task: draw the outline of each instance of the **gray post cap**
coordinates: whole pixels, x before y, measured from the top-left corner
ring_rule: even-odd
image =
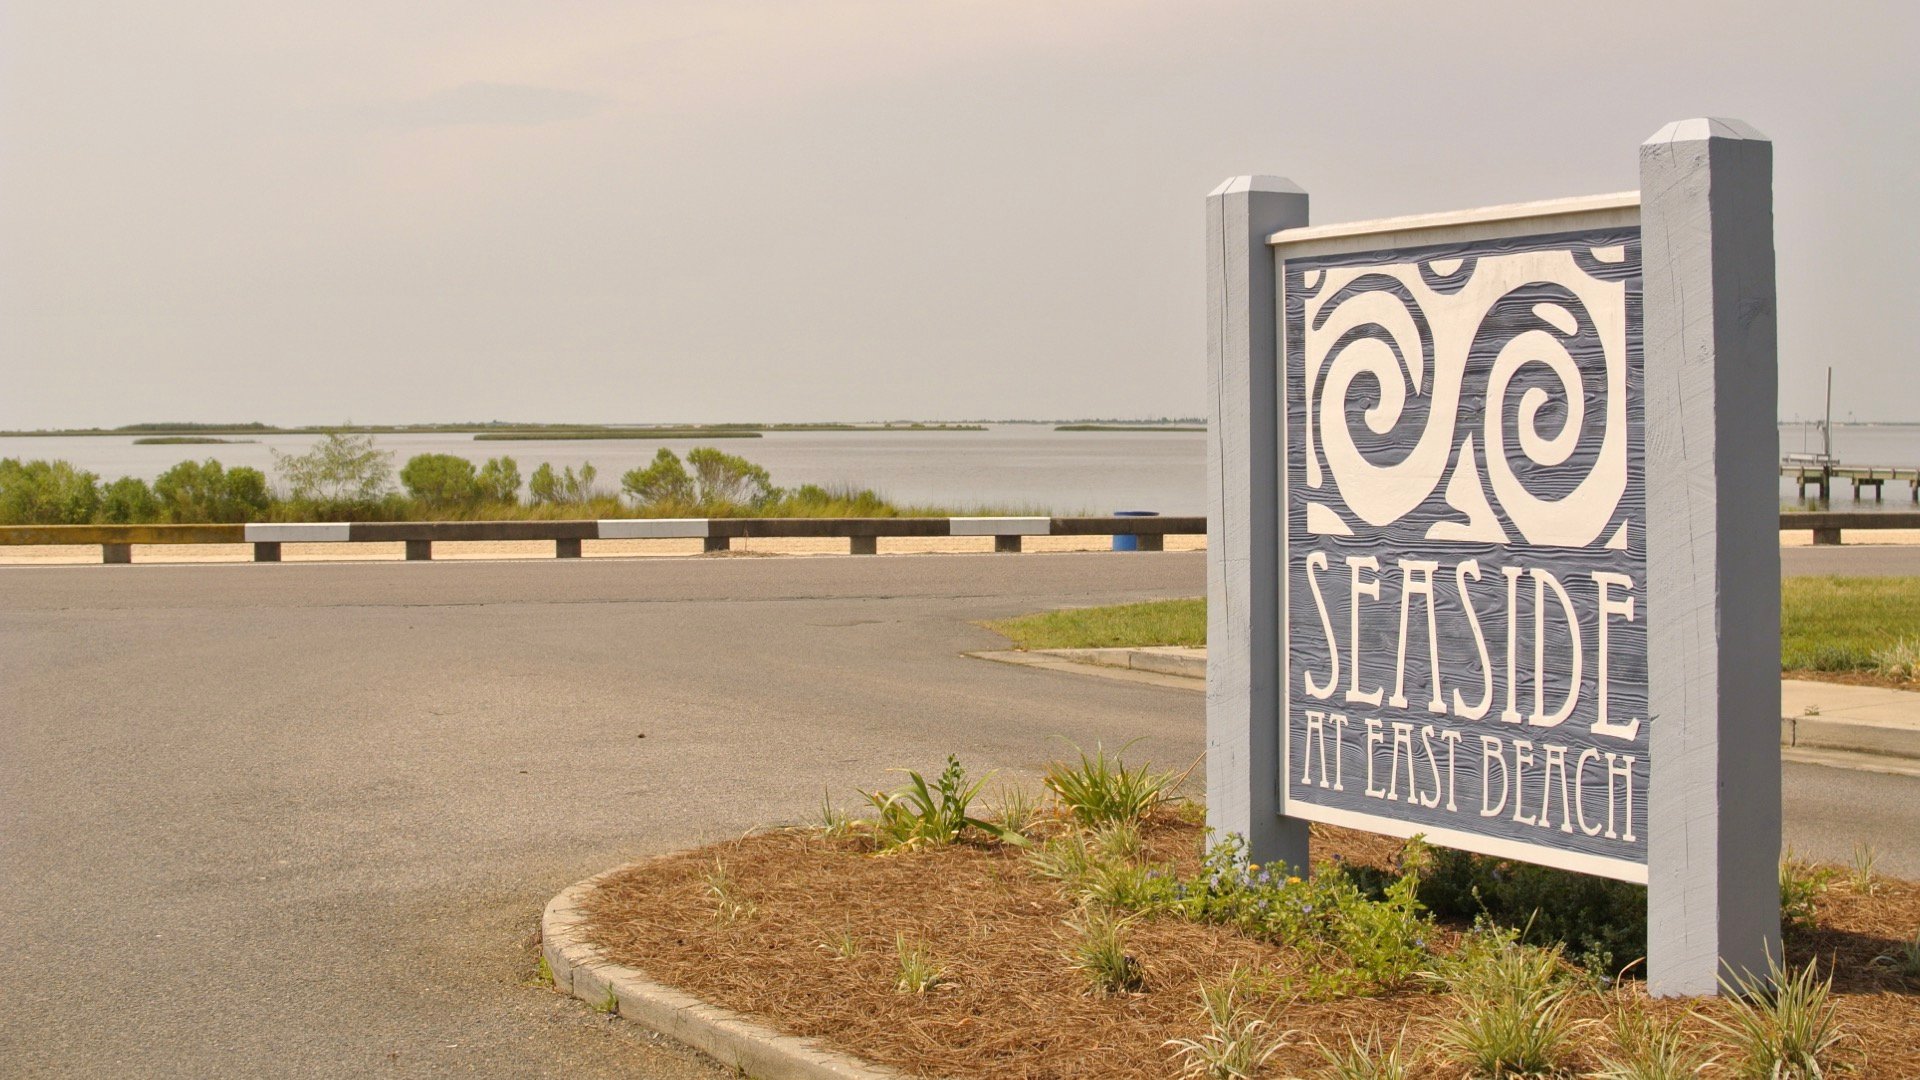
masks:
[[[1751,125],[1742,120],[1731,118],[1703,117],[1669,122],[1644,142],[1646,146],[1684,142],[1704,141],[1716,138],[1766,142],[1772,141]]]
[[[1288,178],[1270,175],[1242,175],[1227,179],[1209,193],[1209,198],[1241,193],[1260,192],[1305,195],[1305,190]]]

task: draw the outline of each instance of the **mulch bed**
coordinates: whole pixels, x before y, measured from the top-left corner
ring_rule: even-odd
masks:
[[[1034,876],[1017,850],[996,845],[961,845],[876,856],[862,839],[827,839],[815,830],[767,832],[639,864],[611,877],[587,902],[589,938],[611,958],[658,980],[786,1031],[916,1075],[963,1078],[1166,1078],[1180,1071],[1166,1040],[1204,1034],[1195,992],[1199,983],[1222,981],[1235,965],[1277,973],[1297,970],[1303,959],[1291,950],[1174,917],[1143,918],[1135,924],[1130,946],[1147,973],[1143,992],[1095,997],[1070,960],[1072,904],[1053,883]],[[1902,980],[1871,960],[1911,938],[1920,922],[1920,884],[1884,880],[1870,898],[1838,882],[1820,899],[1816,928],[1788,934],[1789,960],[1800,965],[1815,955],[1834,976],[1842,1021],[1853,1036],[1844,1055],[1858,1077],[1920,1077],[1920,980]],[[1416,985],[1377,997],[1318,1002],[1271,999],[1273,1025],[1295,1032],[1262,1076],[1316,1075],[1323,1066],[1314,1041],[1344,1045],[1348,1034],[1407,1032],[1408,1046],[1426,1046],[1452,1006],[1449,998]],[[895,990],[897,933],[924,942],[945,967],[946,982],[922,995]],[[1201,829],[1172,815],[1161,815],[1145,831],[1151,859],[1173,861],[1189,873],[1198,865]],[[1316,853],[1384,867],[1400,845],[1383,837],[1315,826]],[[750,915],[722,920],[707,880],[718,861]],[[1715,1036],[1698,1014],[1719,1008],[1714,1002],[1659,1001],[1648,1004],[1656,1016],[1685,1016],[1704,1040]],[[1591,1067],[1603,1024],[1582,1026],[1576,1066]],[[1582,994],[1579,1015],[1598,1020],[1609,1008],[1605,996]],[[1446,1078],[1466,1075],[1429,1057],[1420,1075]],[[1628,979],[1611,993],[1645,998],[1639,984]],[[848,958],[837,944],[850,937],[858,950]],[[1449,948],[1456,926],[1437,945]]]

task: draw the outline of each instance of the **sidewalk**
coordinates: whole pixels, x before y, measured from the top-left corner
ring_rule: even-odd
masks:
[[[1824,751],[1920,760],[1920,693],[1886,688],[1800,680],[1781,680],[1781,746],[1803,751]],[[1099,674],[1203,692],[1206,666],[1205,648],[1147,647],[1141,648],[1069,649],[979,653],[980,658],[1084,674]]]

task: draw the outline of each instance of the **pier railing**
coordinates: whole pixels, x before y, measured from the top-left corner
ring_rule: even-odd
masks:
[[[252,544],[254,562],[278,562],[284,543],[404,543],[407,560],[429,560],[436,542],[511,541],[552,541],[556,558],[579,558],[585,540],[701,539],[703,552],[727,551],[735,540],[750,538],[845,538],[851,554],[875,554],[878,540],[889,537],[993,537],[995,552],[1021,552],[1024,536],[1133,536],[1140,551],[1161,551],[1167,535],[1205,535],[1204,517],[1032,517],[605,519],[595,520],[26,526],[0,526],[0,546],[47,545],[100,545],[105,563],[129,563],[134,545],[169,544]],[[1845,531],[1920,528],[1920,511],[1838,512],[1781,512],[1779,531],[1812,531],[1814,544],[1840,544]]]

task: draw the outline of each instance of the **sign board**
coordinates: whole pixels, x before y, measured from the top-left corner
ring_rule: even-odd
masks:
[[[1672,123],[1640,148],[1641,192],[1322,227],[1308,225],[1306,192],[1278,177],[1237,177],[1209,197],[1210,428],[1208,778],[1210,825],[1245,836],[1256,859],[1308,865],[1308,822],[1337,824],[1649,885],[1649,978],[1655,993],[1713,993],[1724,970],[1764,972],[1779,943],[1776,868],[1779,847],[1777,450],[1770,143],[1737,120]]]
[[[1283,232],[1274,246],[1281,294],[1284,569],[1281,813],[1644,882],[1648,741],[1646,684],[1647,628],[1641,253],[1636,195],[1562,205],[1542,232],[1540,207],[1464,216],[1442,243],[1388,224]]]

